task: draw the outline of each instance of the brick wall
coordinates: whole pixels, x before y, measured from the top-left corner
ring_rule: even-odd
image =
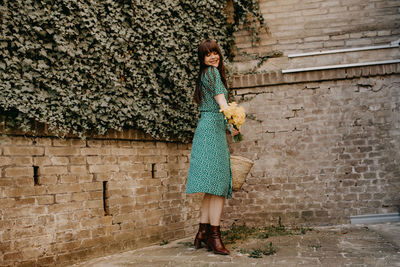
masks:
[[[233,80],[233,87],[237,98],[253,118],[247,120],[242,129],[245,138],[242,142],[230,144],[234,154],[245,156],[256,161],[242,190],[234,193],[233,198],[229,200],[223,215],[225,227],[234,223],[253,225],[266,225],[277,222],[280,215],[284,224],[325,224],[348,223],[350,215],[374,214],[398,212],[400,207],[400,64],[386,65],[284,74],[277,72],[236,76]]]
[[[199,202],[196,195],[186,197],[184,191],[190,145],[157,141],[129,132],[117,134],[111,134],[98,138],[90,138],[83,140],[71,138],[61,139],[52,136],[36,137],[14,135],[0,136],[0,266],[16,265],[39,266],[58,264],[63,265],[87,258],[130,249],[186,236],[194,230],[193,225],[197,224]]]
[[[269,29],[269,33],[261,33],[259,43],[253,45],[247,32],[236,33],[238,69],[248,72],[260,61],[242,54],[264,56],[271,51],[283,51],[283,56],[267,60],[261,69],[264,73],[236,76],[232,80],[236,97],[254,118],[243,126],[244,142],[230,145],[233,153],[255,159],[255,164],[242,191],[235,193],[224,209],[223,225],[227,226],[234,222],[261,225],[276,223],[281,216],[285,224],[329,224],[349,222],[349,215],[395,212],[399,210],[400,171],[399,64],[285,74],[279,70],[290,65],[286,56],[291,53],[340,48],[384,44],[399,39],[400,1],[366,0],[261,0],[260,5]],[[198,222],[200,195],[185,196],[184,191],[189,159],[190,145],[157,141],[130,131],[88,138],[84,141],[71,137],[61,140],[45,133],[35,138],[15,132],[0,139],[0,265],[65,265],[88,258],[191,235]]]
[[[325,49],[332,49],[383,44],[399,39],[400,31],[400,2],[395,0],[271,0],[260,0],[261,11],[269,29],[269,33],[265,32],[260,35],[260,42],[253,45],[248,33],[243,31],[236,34],[236,44],[240,52],[264,54],[273,50],[283,51],[284,55]],[[238,57],[238,61],[246,60],[246,58]]]
[[[322,51],[346,48],[385,45],[400,39],[400,2],[394,0],[390,1],[380,0],[354,0],[348,1],[340,0],[260,0],[261,11],[269,30],[261,30],[259,42],[254,41],[246,30],[235,33],[236,53],[235,63],[229,65],[230,73],[244,73],[265,72],[287,68],[289,64],[287,55],[324,50]],[[339,62],[366,60],[371,57],[369,53],[354,54],[342,57],[335,56]],[[376,60],[385,60],[394,58],[388,52],[380,50],[381,56],[372,56]],[[391,51],[398,56],[398,51]],[[324,62],[325,58],[317,61]]]
[[[232,87],[237,98],[254,118],[242,126],[246,140],[231,147],[234,154],[243,155],[255,160],[255,164],[242,191],[234,193],[233,199],[229,201],[223,217],[226,226],[234,222],[261,225],[276,223],[280,216],[286,224],[321,224],[348,223],[351,215],[398,212],[400,208],[400,153],[400,116],[399,107],[400,69],[399,64],[389,64],[361,67],[299,72],[283,74],[282,70],[331,65],[359,63],[400,59],[398,47],[384,49],[292,58],[287,58],[289,54],[386,44],[400,39],[400,2],[377,0],[260,0],[259,4],[269,31],[260,33],[260,42],[252,42],[248,32],[243,31],[236,33],[237,58],[230,68],[237,75],[232,77]],[[272,58],[262,59],[266,55],[277,56]],[[281,51],[281,55],[270,52]]]

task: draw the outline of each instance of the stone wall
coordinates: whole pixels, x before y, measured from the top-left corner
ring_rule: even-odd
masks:
[[[394,0],[388,1],[382,0],[259,0],[260,7],[268,29],[261,31],[259,41],[254,41],[248,32],[242,31],[235,34],[235,43],[237,48],[235,62],[231,67],[231,71],[235,73],[249,73],[257,71],[281,70],[283,65],[287,65],[287,56],[291,54],[365,46],[384,45],[400,39],[400,2]]]
[[[128,131],[82,140],[70,137],[62,139],[48,135],[38,137],[26,136],[9,132],[10,136],[0,136],[0,266],[19,265],[31,266],[64,265],[88,258],[158,243],[186,236],[193,231],[193,225],[197,224],[199,202],[194,195],[187,197],[184,192],[190,149],[190,144],[171,143],[156,141],[132,131]]]
[[[279,72],[236,76],[233,81],[233,86],[236,96],[252,119],[248,119],[241,130],[246,138],[242,142],[231,144],[232,153],[253,159],[255,163],[242,190],[234,193],[233,199],[229,200],[223,215],[225,227],[233,223],[253,225],[263,225],[276,224],[281,216],[283,224],[306,225],[348,223],[351,215],[374,214],[398,212],[400,205],[400,64],[385,65],[283,74]]]
[[[278,222],[279,217],[287,224],[324,224],[349,223],[352,215],[373,214],[399,212],[400,208],[400,121],[399,93],[400,83],[400,51],[398,46],[370,50],[344,51],[329,54],[324,52],[340,49],[394,44],[399,38],[400,1],[364,0],[260,0],[260,5],[268,30],[260,33],[260,41],[254,42],[247,31],[236,33],[237,56],[233,65],[229,66],[234,74],[231,85],[237,101],[241,101],[250,116],[243,128],[245,141],[231,145],[232,152],[255,160],[255,164],[242,191],[234,193],[224,212],[224,226],[234,223],[256,225],[264,225]],[[320,51],[325,53],[294,57],[288,55]],[[350,69],[345,64],[360,65]],[[395,61],[392,65],[382,62]],[[313,71],[304,68],[318,68]]]
[[[263,53],[274,50],[279,50],[286,54],[313,51],[321,49],[333,49],[337,48],[384,44],[398,39],[400,32],[400,22],[399,1],[392,0],[271,0],[260,0],[261,11],[269,30],[260,34],[260,42],[252,43],[249,34],[243,31],[236,34],[236,44],[240,52],[255,53]]]

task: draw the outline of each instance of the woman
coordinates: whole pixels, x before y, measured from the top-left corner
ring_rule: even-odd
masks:
[[[229,97],[228,93],[222,54],[220,49],[215,41],[207,40],[201,43],[198,49],[198,55],[200,63],[200,69],[195,89],[194,98],[199,108],[201,115],[194,136],[192,146],[189,172],[187,182],[186,193],[192,193],[205,192],[204,197],[202,201],[200,211],[201,215],[199,229],[195,239],[194,244],[196,249],[201,248],[201,242],[205,243],[209,250],[213,250],[217,254],[227,255],[230,252],[225,248],[221,239],[220,226],[220,220],[223,208],[225,198],[232,198],[232,175],[229,150],[226,135],[227,123],[223,115],[219,110],[228,106],[227,101]],[[234,136],[240,132],[232,127],[228,128]]]

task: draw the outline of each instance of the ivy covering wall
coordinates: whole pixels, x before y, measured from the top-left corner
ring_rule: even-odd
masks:
[[[0,106],[1,120],[9,126],[17,126],[27,131],[32,130],[32,122],[45,122],[54,133],[61,135],[72,133],[84,138],[87,132],[104,133],[109,129],[136,128],[158,139],[190,141],[197,122],[197,110],[192,98],[197,72],[197,46],[205,38],[215,39],[223,49],[227,58],[232,57],[233,31],[242,23],[262,22],[255,0],[243,0],[233,2],[234,11],[232,23],[227,23],[226,1],[208,0],[201,1],[183,0],[150,1],[96,0],[89,1],[69,0],[18,0],[8,1],[0,0]]]

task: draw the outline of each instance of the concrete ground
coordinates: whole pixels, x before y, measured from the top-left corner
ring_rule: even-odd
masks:
[[[216,255],[203,248],[196,251],[192,245],[193,237],[174,241],[164,245],[158,245],[107,256],[80,263],[72,266],[98,267],[125,266],[235,266],[320,266],[328,267],[333,266],[400,266],[400,221],[391,223],[356,225],[344,225],[324,227],[315,227],[304,234],[277,236],[271,236],[266,239],[253,238],[227,245],[231,252],[229,256]],[[249,258],[249,252],[270,246],[270,241],[276,250],[275,254],[266,256],[261,254],[261,258]]]

